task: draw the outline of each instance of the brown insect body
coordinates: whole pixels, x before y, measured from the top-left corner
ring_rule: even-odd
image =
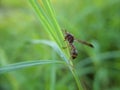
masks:
[[[65,40],[66,40],[70,43],[68,44],[72,44],[74,41],[74,36],[71,34],[65,31]]]
[[[78,53],[76,47],[73,45],[74,41],[78,41],[78,42],[88,46],[91,47],[93,47],[93,45],[87,42],[80,40],[75,39],[73,35],[69,33],[65,30],[65,40],[68,41],[70,48],[71,52],[70,50],[71,58],[74,59],[78,56]]]
[[[71,54],[71,58],[74,59],[78,56],[78,52],[74,45],[72,44],[70,44],[71,49],[70,54]]]

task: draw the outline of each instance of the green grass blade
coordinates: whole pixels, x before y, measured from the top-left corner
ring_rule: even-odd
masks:
[[[68,65],[69,63],[63,52],[55,42],[47,40],[32,40],[31,43],[36,44],[44,44],[49,46],[53,48],[58,54],[61,58],[67,62]]]
[[[80,81],[79,83],[79,78],[77,76],[76,71],[73,71],[73,64],[71,60],[70,61],[70,56],[69,49],[63,50],[63,48],[61,47],[67,46],[66,42],[64,42],[64,37],[61,29],[58,23],[57,22],[55,15],[55,13],[50,2],[50,0],[30,0],[30,2],[33,8],[36,12],[36,13],[39,17],[40,21],[43,25],[46,31],[47,30],[51,36],[53,40],[54,42],[55,40],[56,45],[51,42],[50,43],[46,42],[43,41],[42,43],[43,43],[50,46],[54,48],[57,53],[61,56],[68,66],[74,77],[78,86],[79,90],[83,90]],[[41,41],[39,42],[40,44],[41,42]],[[53,44],[50,44],[51,43]]]
[[[61,64],[65,63],[59,60],[36,60],[34,61],[29,61],[23,62],[12,64],[11,64],[4,66],[0,67],[0,74],[12,71],[19,69],[25,68],[28,67],[41,65],[50,64],[56,63]]]
[[[52,21],[53,19],[54,18],[48,16],[51,15],[46,9],[50,8],[48,7],[47,6],[44,2],[43,2],[40,0],[30,0],[30,2],[32,6],[36,12],[36,13],[39,17],[40,21],[49,34],[50,34],[52,39],[56,41],[54,42],[57,42],[59,46],[63,47],[62,46],[61,39],[63,39],[63,36],[59,36],[62,34],[57,35],[57,33],[58,31],[62,33],[60,29],[60,26],[59,28],[55,28],[56,26],[56,22]]]

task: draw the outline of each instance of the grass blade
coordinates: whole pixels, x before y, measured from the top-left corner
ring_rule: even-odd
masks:
[[[73,71],[73,64],[71,60],[70,61],[70,56],[69,49],[63,50],[63,48],[61,47],[67,46],[66,42],[64,42],[64,37],[61,29],[58,23],[57,24],[57,20],[56,20],[54,11],[50,2],[50,0],[30,0],[30,2],[33,8],[36,12],[36,13],[39,17],[40,21],[43,25],[45,29],[46,31],[47,29],[47,33],[48,31],[50,35],[54,42],[56,42],[57,45],[56,45],[52,43],[52,45],[51,45],[47,42],[45,42],[43,41],[42,43],[46,44],[51,46],[57,51],[60,56],[61,56],[68,66],[68,67],[72,73],[78,86],[79,90],[83,90],[83,89],[78,77],[77,76],[76,71]],[[52,46],[56,46],[57,47],[54,47]],[[41,41],[39,42],[41,43]]]
[[[12,64],[7,65],[2,67],[0,67],[0,74],[12,71],[19,69],[25,68],[28,67],[40,65],[51,64],[56,63],[61,64],[65,63],[59,60],[36,60],[34,61],[29,61],[23,62]]]

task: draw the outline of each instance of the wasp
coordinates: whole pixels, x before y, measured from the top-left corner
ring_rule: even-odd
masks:
[[[64,38],[66,42],[67,40],[70,47],[70,54],[72,59],[73,59],[77,58],[78,54],[78,52],[76,48],[73,43],[75,42],[73,41],[76,41],[80,43],[88,46],[93,48],[94,46],[92,44],[85,41],[80,40],[76,39],[73,35],[65,30],[64,33],[65,34]]]

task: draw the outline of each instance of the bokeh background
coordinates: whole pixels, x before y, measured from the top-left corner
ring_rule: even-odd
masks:
[[[78,73],[80,78],[82,78],[82,82],[86,90],[120,90],[120,0],[51,0],[54,9],[57,17],[56,17],[58,21],[61,28],[66,29],[71,33],[78,39],[84,40],[93,44],[95,48],[93,49],[75,42],[75,45],[78,50],[79,55],[73,62]],[[0,66],[3,66],[9,64],[26,61],[40,60],[53,59],[60,59],[56,53],[49,47],[44,45],[33,45],[27,42],[34,39],[44,40],[43,39],[49,40],[49,34],[45,31],[43,27],[39,21],[37,16],[33,10],[28,0],[0,0]],[[32,67],[15,71],[10,72],[8,73],[0,74],[0,90],[78,90],[74,79],[71,73],[68,68],[62,65],[42,65],[40,66]]]

